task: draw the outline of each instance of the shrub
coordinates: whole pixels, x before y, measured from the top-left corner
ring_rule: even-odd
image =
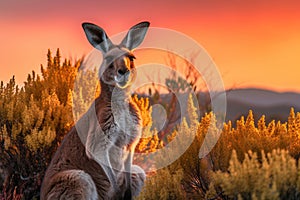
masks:
[[[0,170],[1,174],[0,179],[0,199],[28,199],[39,198],[40,187],[47,167],[50,162],[53,155],[65,135],[74,124],[73,115],[77,119],[86,111],[95,97],[99,92],[100,88],[95,86],[98,77],[96,71],[84,71],[77,72],[82,60],[76,61],[73,65],[68,59],[61,63],[61,56],[58,49],[56,54],[53,58],[49,49],[47,56],[47,68],[41,67],[41,76],[36,74],[34,71],[29,76],[21,89],[16,85],[14,77],[5,85],[2,81],[0,85]],[[131,97],[141,110],[144,121],[145,131],[151,124],[151,109],[148,99],[135,96]],[[139,146],[139,152],[154,151],[159,144],[157,134],[156,137],[148,137],[147,142],[141,142]],[[80,84],[74,85],[75,77]]]
[[[284,150],[273,150],[271,153],[265,154],[263,150],[261,153],[261,159],[259,159],[257,154],[250,151],[246,154],[244,160],[240,162],[235,151],[233,151],[228,170],[228,172],[217,171],[212,173],[214,187],[208,193],[211,195],[215,195],[215,188],[218,188],[222,190],[227,197],[234,199],[300,199],[300,167],[298,167],[294,158],[289,155],[288,151]]]
[[[213,113],[206,113],[199,121],[192,97],[189,97],[187,109],[188,117],[181,122],[176,128],[168,129],[163,134],[152,129],[151,108],[148,98],[139,98],[135,95],[131,99],[140,108],[143,120],[143,136],[135,149],[137,153],[144,153],[159,152],[153,163],[138,156],[134,158],[134,162],[138,164],[142,163],[143,168],[152,169],[155,161],[168,166],[155,172],[149,173],[143,191],[138,199],[199,199],[212,198],[275,199],[281,198],[294,199],[299,198],[300,179],[298,175],[300,171],[296,163],[300,156],[300,113],[295,113],[292,108],[286,123],[272,121],[266,125],[264,115],[256,122],[251,110],[246,118],[242,116],[235,124],[235,128],[230,121],[224,124],[222,129],[218,128],[215,117]],[[44,174],[53,154],[56,150],[64,136],[70,129],[74,123],[73,116],[77,119],[83,114],[100,90],[99,86],[93,87],[97,78],[95,71],[77,73],[81,60],[76,61],[72,64],[68,59],[62,63],[59,49],[54,57],[48,51],[47,60],[47,68],[41,67],[41,76],[33,72],[29,75],[21,89],[16,85],[14,77],[6,84],[0,82],[0,199],[30,199],[39,197],[39,190]],[[172,111],[176,110],[176,103],[174,94],[167,113],[171,117],[170,124],[177,121],[177,114],[172,115]],[[203,158],[199,158],[199,148],[205,148],[215,145],[211,152]],[[185,90],[186,82],[176,86],[176,79],[168,83],[181,90]],[[165,151],[168,146],[176,147],[174,151],[170,152]],[[75,77],[83,84],[74,85]],[[204,137],[211,137],[205,143]],[[164,104],[161,98],[156,101]],[[218,138],[217,144],[212,143]],[[159,94],[155,97],[160,98]]]
[[[9,199],[18,199],[22,198],[27,199],[38,198],[41,184],[44,174],[53,154],[60,143],[63,137],[70,128],[73,123],[72,116],[72,109],[70,101],[70,93],[75,75],[81,61],[76,62],[72,66],[68,60],[61,64],[59,49],[54,58],[48,50],[48,64],[46,69],[41,68],[42,74],[42,78],[33,71],[29,76],[21,89],[16,85],[14,77],[5,85],[1,81],[0,93],[0,167],[3,172],[3,182],[0,183],[2,198]]]

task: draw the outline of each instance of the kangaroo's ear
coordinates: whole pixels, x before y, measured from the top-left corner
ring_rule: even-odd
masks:
[[[106,53],[113,45],[111,41],[107,36],[106,32],[103,29],[96,25],[91,23],[83,23],[82,26],[84,30],[88,40],[92,46],[96,48],[104,53]]]
[[[144,39],[145,36],[147,31],[150,24],[150,23],[145,21],[137,24],[130,28],[130,29],[125,37],[120,44],[131,50],[135,48],[141,44]]]

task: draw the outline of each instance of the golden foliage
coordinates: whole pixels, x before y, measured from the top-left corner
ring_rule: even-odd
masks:
[[[250,151],[245,155],[245,159],[241,163],[238,158],[236,151],[233,151],[228,170],[228,172],[223,172],[219,171],[212,173],[214,186],[221,188],[226,196],[234,199],[238,198],[247,199],[298,199],[300,190],[300,178],[299,174],[300,170],[296,163],[296,160],[289,155],[288,151],[284,150],[273,150],[271,153],[265,154],[263,150],[261,153],[262,155],[260,160],[257,154]],[[210,189],[215,190],[212,186]],[[209,193],[214,193],[213,191]]]
[[[75,81],[74,88],[71,93],[70,91],[69,94],[69,99],[73,101],[71,103],[73,110],[73,112],[75,117],[75,121],[79,120],[80,117],[88,110],[90,106],[93,102],[95,98],[99,95],[100,91],[100,85],[98,79],[98,74],[96,70],[88,70],[84,71],[82,70],[78,72],[77,73],[76,80],[73,81]]]
[[[0,178],[6,178],[6,183],[4,186],[0,185],[0,199],[2,194],[22,194],[24,199],[31,199],[38,194],[39,189],[43,175],[50,160],[58,145],[73,123],[72,108],[72,104],[69,91],[73,89],[74,80],[80,61],[76,61],[72,66],[71,62],[66,60],[61,64],[60,57],[59,49],[54,57],[50,56],[52,52],[48,51],[48,60],[47,69],[41,68],[42,78],[33,71],[29,76],[21,89],[16,85],[14,77],[5,85],[1,81],[0,89],[0,166],[5,176]]]
[[[148,98],[139,98],[135,94],[131,100],[139,107],[143,121],[143,134],[136,148],[136,153],[144,153],[161,152],[155,162],[167,163],[176,160],[172,164],[149,175],[146,181],[144,189],[138,199],[202,199],[209,198],[262,199],[299,199],[300,187],[300,170],[297,162],[300,157],[300,113],[295,113],[293,107],[286,123],[272,121],[266,125],[265,116],[255,119],[251,109],[247,117],[242,117],[234,123],[226,122],[221,130],[216,126],[216,116],[212,113],[207,113],[199,120],[192,96],[189,96],[187,110],[187,118],[184,118],[174,131],[167,133],[165,138],[160,138],[160,134],[152,127],[151,108]],[[41,76],[32,71],[21,89],[16,85],[14,77],[5,85],[1,81],[0,88],[0,167],[8,173],[8,185],[4,188],[0,185],[0,190],[9,193],[21,194],[28,187],[25,198],[30,199],[37,197],[43,175],[52,156],[64,136],[73,124],[73,112],[77,118],[86,111],[100,90],[99,85],[95,88],[95,82],[98,78],[96,71],[77,72],[81,61],[76,61],[73,65],[68,59],[61,63],[61,57],[59,49],[54,57],[48,51],[47,60],[47,68],[41,67]],[[215,147],[204,157],[199,158],[199,152],[201,148],[208,151],[213,146]],[[152,164],[137,157],[134,162],[145,163],[151,169]],[[174,147],[172,152],[163,151],[167,146]],[[74,86],[74,82],[81,83]]]
[[[146,180],[145,185],[140,196],[136,199],[186,199],[185,193],[183,189],[182,182],[185,176],[185,169],[191,162],[191,158],[188,154],[192,152],[191,149],[187,150],[190,146],[194,139],[196,130],[199,122],[196,120],[198,117],[196,110],[194,106],[192,96],[190,96],[188,100],[189,107],[187,111],[188,113],[188,119],[183,118],[177,129],[168,135],[168,142],[167,144],[169,149],[172,149],[172,151],[165,151],[165,148],[162,148],[164,144],[159,144],[160,141],[155,130],[151,142],[152,150],[159,145],[160,150],[156,162],[163,166],[177,159],[181,155],[180,159],[170,165],[151,174],[149,176]],[[142,137],[140,143],[144,141]],[[198,153],[196,149],[193,151]],[[151,150],[145,152],[152,152]],[[190,123],[186,122],[189,121]]]
[[[38,129],[33,129],[30,134],[26,135],[25,137],[25,141],[27,145],[31,150],[35,152],[39,149],[41,149],[50,146],[54,140],[56,136],[56,135],[55,131],[54,131],[49,128],[45,128],[40,131],[36,130]]]
[[[0,131],[0,139],[3,143],[4,149],[7,150],[8,150],[11,145],[11,140],[8,134],[7,129],[5,124]]]
[[[151,115],[152,111],[152,108],[149,103],[149,99],[148,98],[144,98],[142,97],[139,99],[137,94],[136,94],[132,96],[131,101],[133,101],[138,107],[140,111],[143,123],[143,127],[151,127],[152,123],[152,119]]]
[[[299,157],[300,151],[299,127],[300,123],[300,114],[291,109],[290,116],[287,123],[284,123],[272,121],[266,125],[265,116],[261,116],[256,123],[251,110],[246,118],[242,117],[236,121],[236,127],[233,127],[231,122],[225,123],[222,130],[218,129],[216,125],[216,119],[213,113],[205,114],[197,125],[196,134],[193,142],[181,157],[163,170],[168,170],[171,175],[177,170],[183,170],[183,175],[181,180],[182,190],[185,194],[186,198],[196,199],[215,198],[227,198],[227,194],[231,197],[242,199],[268,199],[285,198],[289,193],[296,194],[300,192],[292,185],[298,185],[299,180],[296,161]],[[172,142],[176,146],[183,147],[186,140],[178,136],[182,135],[188,138],[191,134],[191,128],[184,119],[176,130],[168,135],[168,143]],[[206,157],[199,159],[199,150],[204,145],[211,145],[203,143],[209,132],[210,142],[219,137],[217,142],[213,149]],[[217,180],[214,175],[210,175],[217,170],[219,174],[223,174],[224,179],[229,176],[233,176],[231,172],[236,175],[234,186],[232,180],[225,182],[231,187],[238,187],[232,189],[224,188],[212,180]],[[179,154],[175,151],[168,155],[163,155],[172,159]],[[154,174],[149,177],[152,182],[159,179],[158,174]],[[275,183],[263,182],[267,175]],[[246,182],[248,188],[246,193],[233,193],[235,191],[244,191]],[[223,193],[220,187],[226,191],[231,191],[232,193]],[[159,189],[154,189],[153,193],[159,193]],[[145,188],[147,188],[150,181],[147,180]],[[231,170],[229,174],[226,171]],[[245,154],[250,151],[251,153]]]
[[[137,200],[181,200],[185,199],[184,192],[181,187],[181,181],[184,173],[182,169],[178,169],[178,170],[172,173],[167,167],[166,169],[162,169],[157,171],[155,175],[148,177],[145,185],[141,193],[136,199]]]
[[[138,153],[149,153],[154,152],[158,149],[161,149],[163,146],[163,141],[158,137],[158,133],[156,130],[152,130],[151,128],[152,124],[152,117],[151,115],[152,111],[152,107],[150,106],[149,99],[147,98],[142,98],[144,97],[139,98],[136,94],[132,96],[131,101],[133,101],[138,107],[140,111],[143,123],[143,127],[142,136],[139,142],[136,147],[135,152]]]

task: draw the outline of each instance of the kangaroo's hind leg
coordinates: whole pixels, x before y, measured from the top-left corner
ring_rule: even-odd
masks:
[[[50,183],[47,187],[48,189],[46,193],[46,200],[51,200],[55,199],[64,200],[97,200],[98,196],[95,184],[92,179],[90,175],[81,170],[68,170],[57,173],[53,178],[52,178]]]

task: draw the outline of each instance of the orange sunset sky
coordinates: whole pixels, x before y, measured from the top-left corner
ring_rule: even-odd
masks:
[[[123,1],[109,0],[105,1],[53,0],[0,0],[0,70],[0,80],[7,82],[14,74],[18,83],[22,84],[31,70],[40,71],[40,64],[46,65],[46,56],[48,47],[54,52],[57,48],[61,48],[62,56],[73,59],[80,58],[93,49],[87,41],[80,23],[87,21],[97,24],[105,29],[110,36],[126,30],[138,22],[145,20],[150,21],[152,27],[163,27],[181,32],[193,38],[206,49],[218,67],[223,79],[226,88],[237,87],[254,87],[272,89],[278,91],[295,91],[300,92],[300,1],[292,0],[283,1],[237,0],[233,1],[213,0],[160,0],[144,1],[132,0]]]

